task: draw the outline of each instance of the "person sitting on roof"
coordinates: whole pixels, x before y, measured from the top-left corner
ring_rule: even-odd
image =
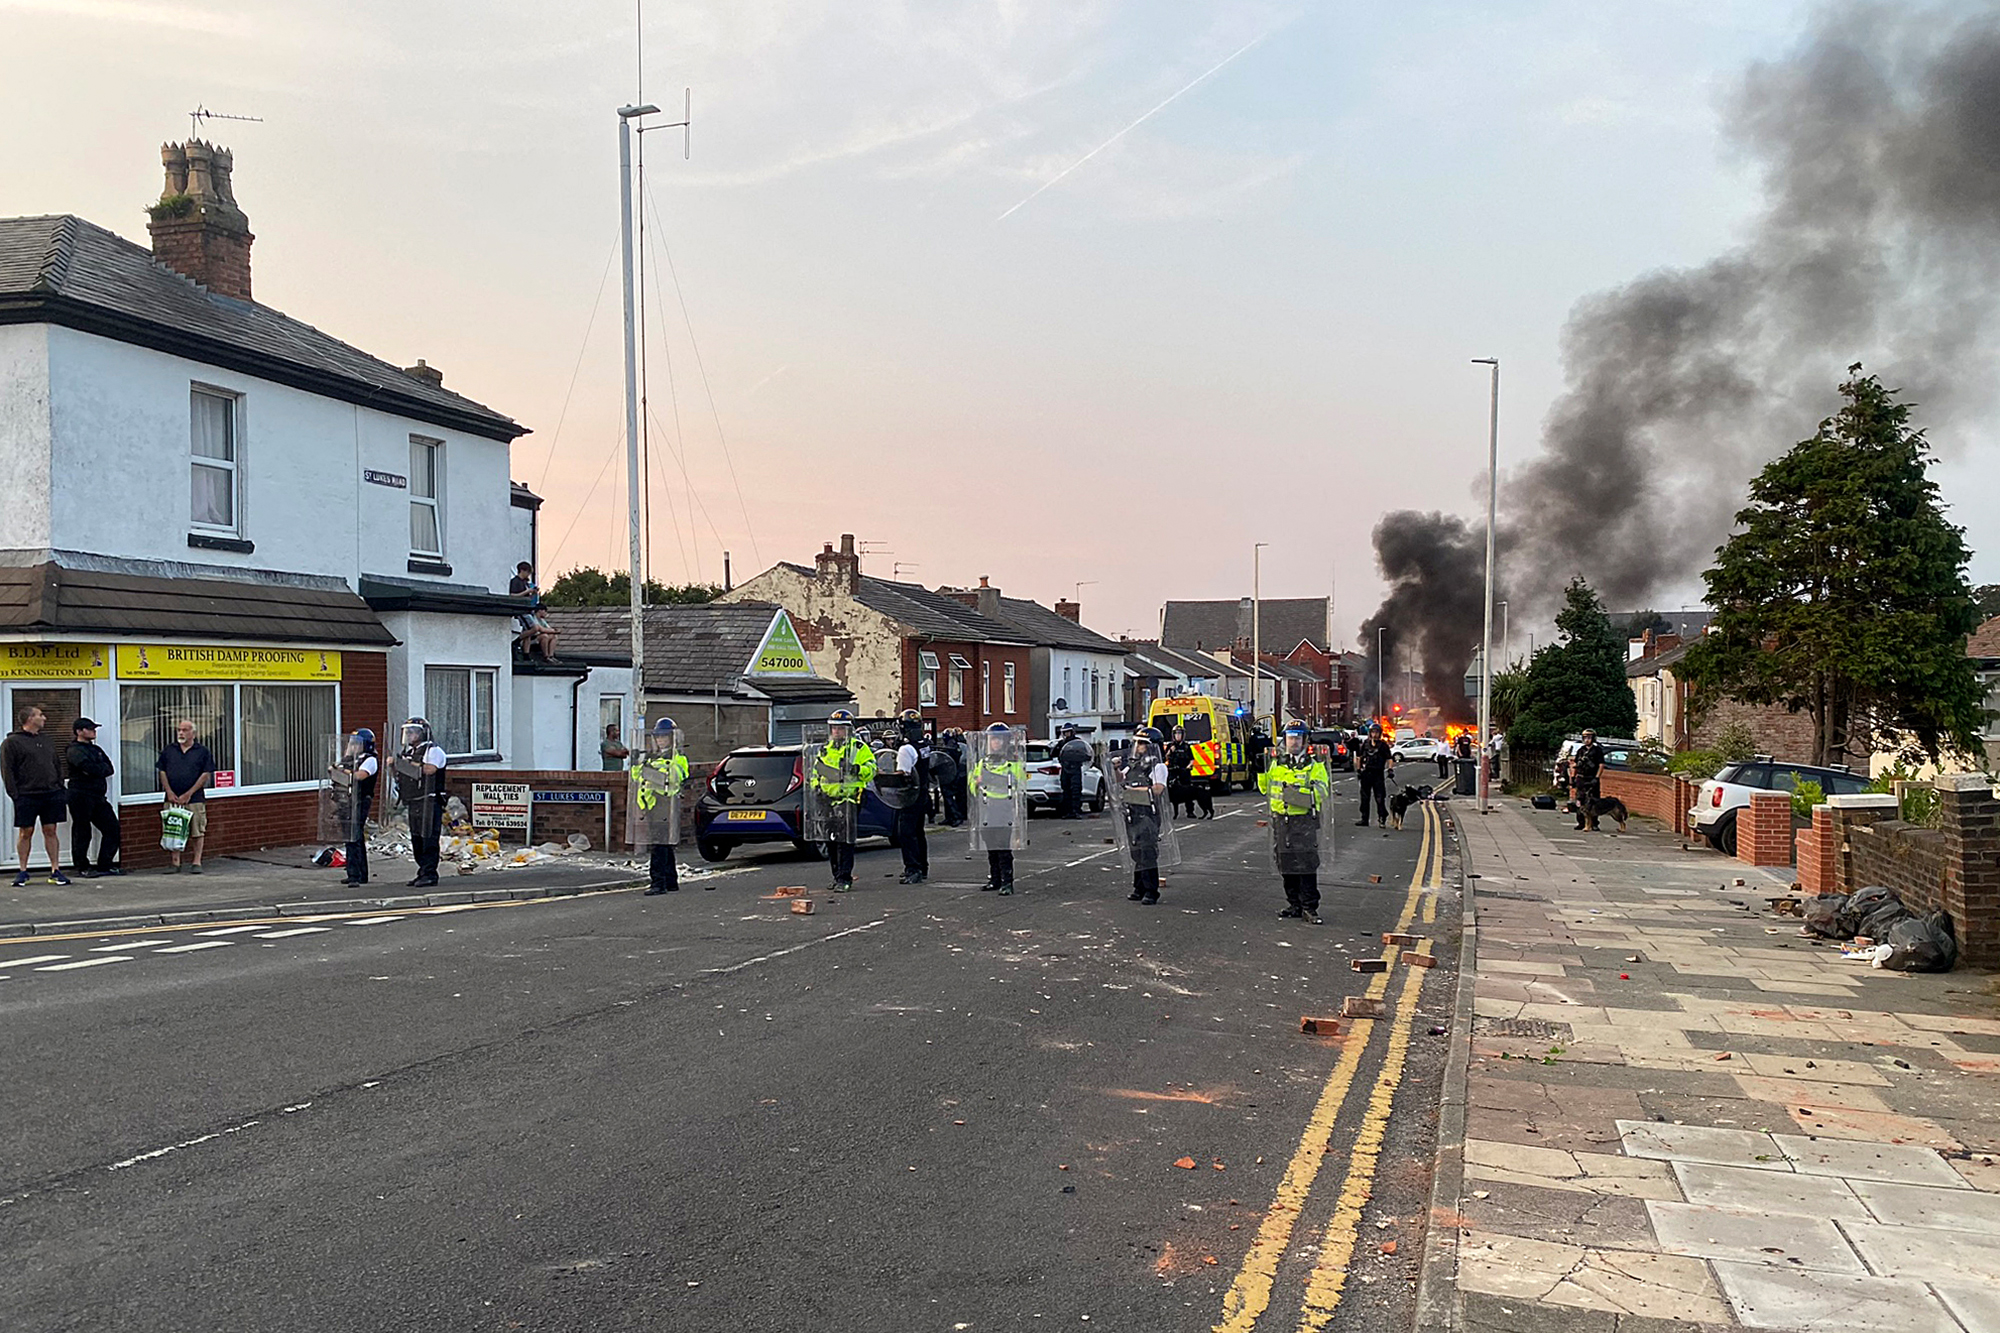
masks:
[[[516,574],[509,582],[508,595],[529,598],[528,611],[515,617],[517,633],[516,646],[524,657],[531,655],[532,649],[538,646],[545,660],[554,663],[558,633],[543,613],[541,596],[530,562],[522,561],[517,566]]]

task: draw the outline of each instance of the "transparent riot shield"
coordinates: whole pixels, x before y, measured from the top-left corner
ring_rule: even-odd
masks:
[[[1136,741],[1123,753],[1105,761],[1107,791],[1114,807],[1113,830],[1116,843],[1137,870],[1172,868],[1180,863],[1180,852],[1164,776],[1160,776],[1161,791],[1153,791],[1156,766],[1163,775],[1165,758],[1149,744]]]
[[[861,783],[854,757],[856,745],[863,743],[850,738],[837,754],[830,755],[827,724],[808,724],[802,728],[803,764],[806,780],[803,798],[806,839],[817,844],[840,843],[851,845],[857,841]]]
[[[1274,750],[1259,786],[1266,796],[1273,862],[1279,874],[1314,874],[1321,868],[1322,853],[1331,854],[1331,816],[1330,785],[1321,762],[1311,751],[1292,758]]]
[[[898,733],[889,736],[875,753],[877,764],[873,784],[877,795],[884,805],[893,811],[899,811],[921,803],[924,797],[923,786],[925,775],[922,754],[926,747],[917,744],[920,758],[917,771],[905,775],[897,770],[898,756],[904,738]]]
[[[988,730],[973,737],[974,756],[967,774],[967,816],[971,852],[1020,851],[1027,847],[1027,771],[1024,760],[1027,740],[1025,727],[1013,727],[1002,733]]]
[[[360,747],[345,736],[334,736],[323,739],[321,752],[329,758],[320,783],[318,818],[318,835],[321,842],[347,844],[359,840],[366,815],[361,806],[357,789],[363,777],[357,770],[361,760]]]
[[[422,769],[422,755],[430,743],[399,747],[395,754],[384,757],[390,814],[401,819],[412,839],[437,838],[442,832],[444,798],[442,773],[427,776]]]
[[[630,745],[631,761],[627,810],[627,833],[630,846],[642,850],[658,846],[676,846],[680,841],[682,795],[688,775],[688,762],[680,749],[681,734],[677,729],[665,735],[649,734],[638,738]]]

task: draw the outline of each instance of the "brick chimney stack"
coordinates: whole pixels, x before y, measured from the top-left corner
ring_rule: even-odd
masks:
[[[229,150],[192,138],[182,144],[165,144],[161,150],[166,179],[160,201],[148,209],[154,259],[218,295],[252,301],[250,253],[254,237],[233,195],[233,157]]]
[[[842,533],[840,549],[837,553],[831,543],[824,544],[822,552],[817,555],[815,565],[817,578],[828,582],[838,590],[851,594],[857,589],[860,571],[854,535]]]
[[[436,368],[430,367],[424,359],[419,358],[414,366],[402,368],[406,374],[441,388],[443,383],[442,372]]]
[[[1053,608],[1056,614],[1075,623],[1080,623],[1080,603],[1064,599],[1058,599]]]
[[[1000,613],[1001,591],[990,585],[988,576],[981,575],[976,594],[975,608],[981,615],[997,619]]]

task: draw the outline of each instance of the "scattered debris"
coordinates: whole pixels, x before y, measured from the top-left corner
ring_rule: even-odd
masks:
[[[1379,1247],[1380,1254],[1389,1255],[1393,1255],[1397,1253],[1398,1247],[1398,1242],[1391,1240],[1382,1243]]]
[[[1423,952],[1410,952],[1402,955],[1404,962],[1409,965],[1424,968],[1432,968],[1436,966],[1438,960],[1434,954]]]
[[[1342,1017],[1379,1019],[1385,1015],[1385,1005],[1383,1000],[1375,998],[1359,996],[1348,996],[1343,1003]]]
[[[800,898],[792,901],[790,905],[790,913],[800,915],[809,915],[815,912],[813,900],[806,898]]]
[[[1384,932],[1381,937],[1384,945],[1409,946],[1414,946],[1422,943],[1422,938],[1413,934],[1392,932]]]
[[[1361,959],[1350,959],[1350,968],[1357,973],[1378,973],[1387,971],[1389,965],[1386,959],[1379,958]]]
[[[1194,1170],[1197,1165],[1194,1159],[1189,1156],[1183,1156],[1175,1161],[1173,1164],[1176,1168],[1187,1170]]]
[[[1370,884],[1379,884],[1383,882],[1381,874],[1372,874],[1368,877]]]
[[[1338,1035],[1341,1028],[1337,1019],[1326,1017],[1301,1016],[1301,1032],[1310,1035]]]

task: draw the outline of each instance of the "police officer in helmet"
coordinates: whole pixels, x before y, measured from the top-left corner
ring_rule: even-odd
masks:
[[[812,803],[809,836],[823,840],[827,846],[834,892],[846,892],[852,890],[854,849],[862,794],[877,772],[873,748],[856,738],[853,713],[840,708],[829,715],[826,740],[816,747],[808,747],[808,796]]]
[[[904,867],[901,883],[911,885],[924,883],[928,873],[928,852],[925,826],[928,796],[928,746],[924,739],[921,712],[913,708],[902,711],[899,719],[900,741],[895,752],[895,768],[902,787],[903,804],[895,808],[896,831]]]
[[[634,798],[649,846],[649,884],[644,896],[678,891],[677,845],[679,838],[679,801],[689,773],[689,761],[679,748],[679,733],[671,717],[658,718],[647,737],[646,755],[633,764]]]
[[[447,755],[435,741],[430,723],[422,716],[413,716],[401,727],[401,747],[394,765],[398,794],[408,813],[412,852],[418,872],[408,887],[435,887],[438,881]]]

